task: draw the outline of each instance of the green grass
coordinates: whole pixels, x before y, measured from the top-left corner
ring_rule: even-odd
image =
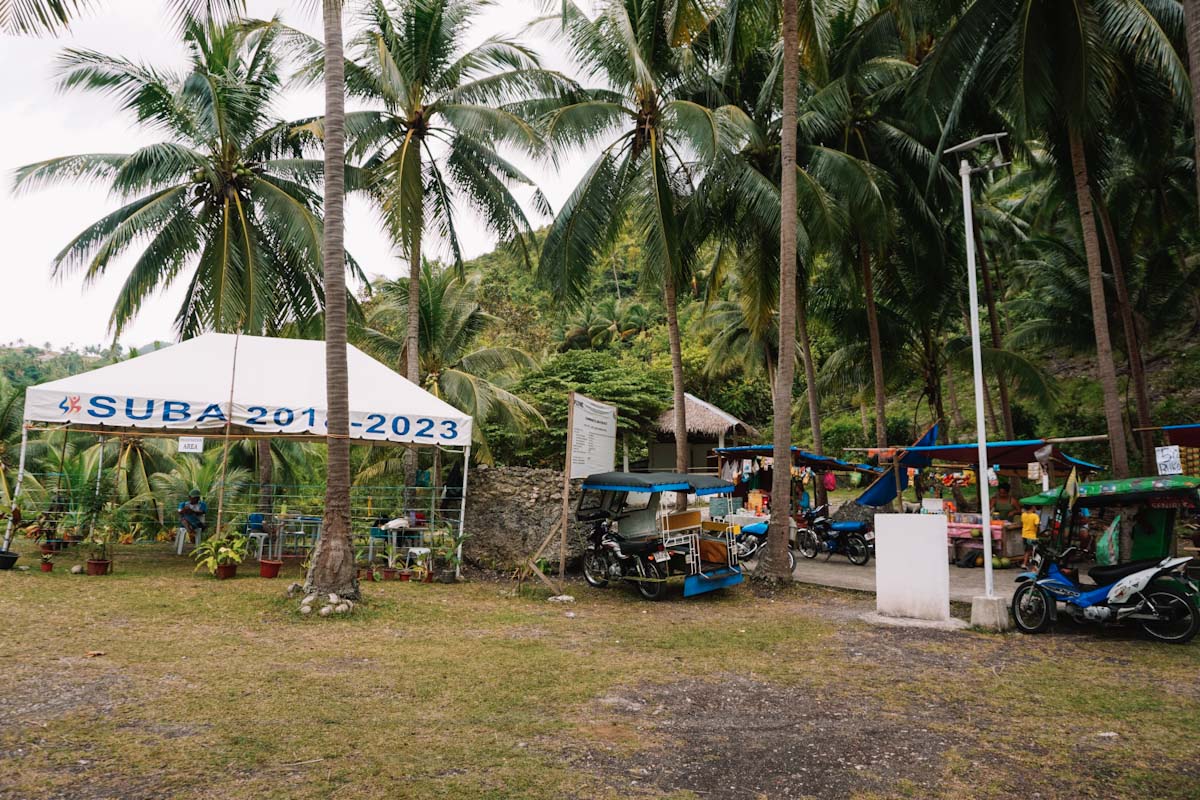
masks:
[[[0,713],[0,797],[461,797],[504,798],[623,797],[639,794],[603,770],[584,767],[579,755],[606,748],[629,759],[654,750],[670,728],[648,733],[638,720],[597,711],[598,699],[682,681],[715,682],[732,673],[771,686],[796,687],[851,714],[921,715],[956,742],[934,774],[937,796],[1002,796],[1013,787],[1042,776],[1052,780],[1045,795],[1196,797],[1195,744],[1200,735],[1197,647],[1170,647],[1083,632],[1041,637],[885,631],[855,621],[863,596],[794,587],[765,600],[744,586],[722,594],[648,604],[621,587],[602,591],[573,586],[578,601],[569,607],[546,603],[537,592],[516,598],[509,584],[478,582],[452,586],[393,583],[368,585],[366,600],[349,619],[302,618],[281,594],[297,568],[275,581],[260,580],[252,563],[233,581],[217,582],[159,547],[120,548],[115,575],[95,579],[67,574],[74,557],[64,554],[52,574],[41,574],[27,550],[31,572],[0,573],[0,590],[8,626],[0,653],[0,672],[7,677],[6,706]],[[898,780],[879,796],[928,796],[931,790]],[[641,796],[689,796],[644,787]],[[976,758],[981,736],[995,758]],[[1117,731],[1116,740],[1096,739],[1100,731]]]

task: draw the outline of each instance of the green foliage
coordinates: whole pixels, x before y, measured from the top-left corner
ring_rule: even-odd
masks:
[[[210,574],[214,574],[219,566],[241,564],[247,553],[248,540],[243,535],[232,533],[213,535],[194,548],[192,556],[197,563],[194,571],[206,569]]]

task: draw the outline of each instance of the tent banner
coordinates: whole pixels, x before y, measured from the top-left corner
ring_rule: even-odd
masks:
[[[125,397],[105,394],[66,394],[30,387],[26,393],[25,420],[96,427],[164,429],[185,431],[222,429],[228,424],[266,433],[325,435],[327,431],[326,412],[321,408],[232,404],[232,414],[228,415],[229,401]],[[448,446],[468,446],[471,441],[471,419],[452,419],[436,416],[393,414],[352,411],[350,417],[351,439]]]

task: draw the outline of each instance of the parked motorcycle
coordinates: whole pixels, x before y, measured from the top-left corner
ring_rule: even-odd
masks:
[[[1040,633],[1057,620],[1059,603],[1077,622],[1093,622],[1102,624],[1137,623],[1149,637],[1162,642],[1183,644],[1191,640],[1200,630],[1200,609],[1197,604],[1200,587],[1186,575],[1183,567],[1193,559],[1187,557],[1140,560],[1118,565],[1093,567],[1088,572],[1093,584],[1081,583],[1075,571],[1064,567],[1079,548],[1073,546],[1058,554],[1048,545],[1039,543],[1036,553],[1040,558],[1036,572],[1025,572],[1015,579],[1020,585],[1013,596],[1011,610],[1017,628],[1024,633]]]
[[[823,505],[802,513],[797,542],[801,555],[812,560],[820,553],[825,553],[827,562],[834,554],[844,554],[852,564],[861,566],[868,563],[874,550],[874,535],[868,523],[860,521],[829,521],[828,516],[828,505]]]
[[[657,600],[663,595],[666,579],[666,564],[671,559],[660,538],[631,540],[623,538],[612,530],[609,520],[596,520],[593,524],[583,559],[583,574],[588,584],[598,588],[606,586],[611,581],[629,580],[635,584],[640,595],[647,600]]]
[[[738,560],[743,562],[754,558],[766,549],[769,524],[764,521],[740,527],[740,532],[735,538],[735,542],[738,549]],[[794,553],[790,541],[787,550],[788,567],[789,573],[794,571],[796,562]]]

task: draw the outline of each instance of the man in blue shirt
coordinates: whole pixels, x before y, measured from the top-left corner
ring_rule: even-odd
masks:
[[[205,517],[207,505],[201,498],[201,494],[197,489],[193,489],[189,494],[188,500],[180,505],[179,512],[181,523],[186,530],[198,539],[198,534],[206,528]]]

